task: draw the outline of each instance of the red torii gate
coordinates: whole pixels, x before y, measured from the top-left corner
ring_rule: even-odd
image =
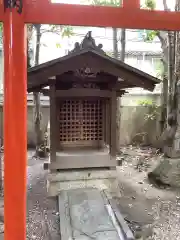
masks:
[[[180,12],[151,11],[140,9],[140,5],[139,0],[124,0],[123,7],[113,7],[91,6],[63,4],[59,4],[51,3],[50,0],[1,0],[0,5],[0,19],[4,24],[4,54],[5,58],[4,79],[4,139],[5,183],[5,240],[26,240],[26,170],[27,148],[27,131],[26,127],[27,123],[27,108],[26,93],[27,85],[26,46],[27,42],[26,37],[25,23],[59,24],[68,25],[91,26],[113,27],[122,28],[145,29],[180,30]]]

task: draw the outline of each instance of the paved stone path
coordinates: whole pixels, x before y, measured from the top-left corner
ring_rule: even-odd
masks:
[[[79,240],[88,240],[93,239],[102,240],[106,239],[107,240],[120,240],[117,229],[106,207],[108,205],[107,200],[98,190],[94,189],[77,189],[75,190],[63,191],[59,197],[60,219],[61,232],[62,236],[62,240],[68,239]]]

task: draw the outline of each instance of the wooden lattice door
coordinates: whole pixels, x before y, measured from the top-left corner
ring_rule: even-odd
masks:
[[[101,99],[92,99],[88,100],[78,99],[69,99],[60,101],[59,114],[60,141],[61,146],[63,145],[76,146],[78,145],[90,147],[97,146],[102,142],[103,138],[103,104]]]

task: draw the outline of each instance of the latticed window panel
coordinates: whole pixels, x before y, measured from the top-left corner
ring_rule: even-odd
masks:
[[[60,102],[59,115],[60,140],[60,142],[64,142],[69,143],[67,142],[90,141],[96,141],[103,140],[103,107],[102,100],[98,99],[88,100],[75,99],[71,100],[64,100]]]

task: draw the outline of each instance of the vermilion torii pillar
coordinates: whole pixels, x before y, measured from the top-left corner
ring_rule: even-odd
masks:
[[[5,60],[4,79],[4,147],[5,179],[4,183],[5,197],[5,240],[26,240],[26,168],[27,132],[26,128],[27,120],[26,114],[27,110],[26,91],[27,86],[26,47],[25,23],[59,24],[66,25],[93,26],[140,29],[171,30],[180,30],[180,12],[151,11],[140,9],[139,0],[124,0],[123,7],[113,7],[91,6],[64,4],[54,4],[47,0],[1,0],[0,5],[0,19],[4,24],[4,56]]]
[[[24,13],[22,12],[21,14],[17,12],[18,8],[12,8],[7,7],[5,10],[4,19],[4,52],[5,56],[4,67],[4,141],[4,160],[5,166],[4,191],[5,213],[5,240],[16,239],[26,240],[26,170],[27,148],[27,132],[26,128],[27,122],[27,102],[26,98],[27,92],[27,70],[26,63],[27,59],[26,54],[27,54],[26,45],[27,41],[25,36]]]

